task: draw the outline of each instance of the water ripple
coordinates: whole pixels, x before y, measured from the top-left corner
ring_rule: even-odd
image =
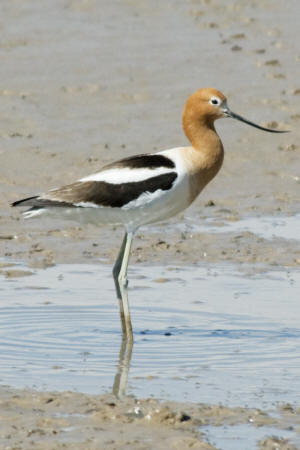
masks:
[[[194,266],[188,269],[160,267],[135,268],[131,274],[132,285],[130,297],[135,342],[130,372],[129,392],[141,395],[156,395],[163,398],[184,399],[200,401],[256,404],[259,397],[263,405],[277,401],[296,401],[300,391],[300,363],[297,356],[300,350],[299,298],[300,273],[294,270],[292,286],[286,273],[278,271],[249,278],[235,272],[228,266],[208,268]],[[0,302],[0,349],[1,355],[0,382],[21,387],[26,386],[51,389],[76,389],[87,392],[110,391],[117,368],[121,341],[118,309],[109,268],[105,266],[81,265],[69,266],[65,265],[36,271],[34,276],[20,279],[0,280],[3,295]],[[171,281],[158,287],[154,280],[162,276],[168,277]],[[248,293],[236,299],[236,291]]]

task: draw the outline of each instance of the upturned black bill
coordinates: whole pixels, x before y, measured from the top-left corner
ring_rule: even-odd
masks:
[[[264,131],[275,133],[285,133],[289,131],[287,130],[279,130],[267,128],[263,127],[252,122],[233,112],[228,109],[227,110],[223,112],[229,117],[236,119],[247,124]]]

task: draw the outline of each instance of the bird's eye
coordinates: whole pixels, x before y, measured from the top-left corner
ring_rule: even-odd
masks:
[[[212,97],[209,101],[210,104],[215,105],[220,105],[221,103],[220,99],[216,97]]]

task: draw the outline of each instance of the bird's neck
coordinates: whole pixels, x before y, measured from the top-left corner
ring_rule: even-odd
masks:
[[[190,179],[190,187],[191,201],[195,198],[209,181],[214,178],[222,166],[224,154],[223,145],[218,135],[215,130],[213,122],[189,121],[185,122],[183,116],[183,129],[192,146],[186,153],[185,159]]]
[[[214,125],[214,121],[210,120],[205,117],[194,117],[184,112],[182,118],[182,124],[184,132],[191,144],[195,149],[202,149],[206,143],[214,142],[219,138],[216,132]]]
[[[199,152],[199,157],[204,165],[210,167],[221,164],[223,160],[223,146],[214,126],[214,122],[204,118],[196,120],[184,114],[182,120],[183,129],[194,150]]]

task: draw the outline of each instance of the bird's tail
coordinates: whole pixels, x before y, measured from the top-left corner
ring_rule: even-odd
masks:
[[[37,196],[32,196],[34,197],[30,197],[13,202],[10,206],[14,207],[21,206],[36,206],[36,199],[39,197]]]

